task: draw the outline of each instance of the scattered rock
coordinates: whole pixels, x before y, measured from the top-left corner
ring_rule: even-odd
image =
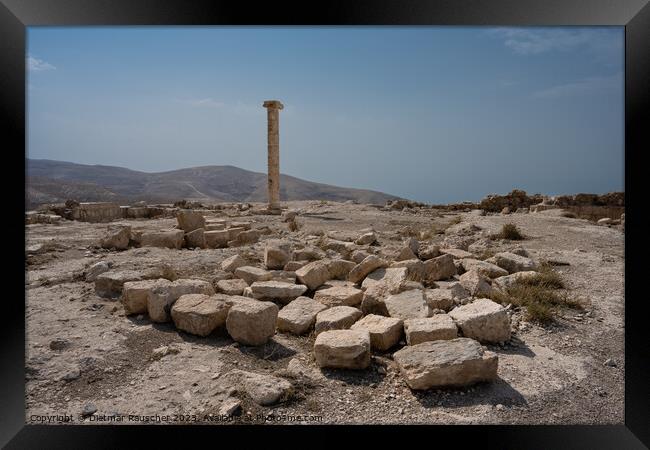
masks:
[[[512,286],[516,281],[534,277],[538,275],[538,273],[534,271],[524,271],[522,272],[517,272],[510,275],[503,276],[496,278],[492,281],[492,286],[500,289],[504,290]]]
[[[293,393],[293,385],[287,380],[270,375],[265,375],[239,370],[233,370],[224,377],[227,379],[235,381],[235,385],[241,385],[250,398],[256,403],[262,406],[272,405],[287,400]]]
[[[213,332],[216,328],[224,325],[230,307],[216,296],[210,296],[203,294],[188,294],[180,296],[171,309],[171,317],[177,329],[199,336],[206,336]]]
[[[462,332],[463,336],[477,340],[483,343],[501,343],[509,340],[511,335],[511,321],[506,309],[502,306],[488,299],[478,299],[471,303],[454,308],[449,314]]]
[[[351,326],[351,330],[365,330],[369,332],[371,344],[371,347],[380,351],[386,351],[398,343],[403,333],[403,321],[401,319],[370,314],[359,320]]]
[[[221,406],[219,409],[219,415],[224,416],[233,416],[238,415],[241,411],[242,407],[241,406],[241,401],[235,398],[230,397],[223,401]]]
[[[493,289],[486,277],[482,275],[476,270],[471,270],[461,275],[459,280],[461,285],[473,296],[485,296],[490,295]]]
[[[126,250],[129,246],[129,242],[131,238],[131,226],[121,226],[121,227],[110,229],[106,234],[100,241],[100,245],[102,248],[109,249]]]
[[[428,289],[424,291],[426,304],[432,309],[437,309],[441,310],[448,311],[454,306],[454,302],[455,298],[454,291],[450,289]]]
[[[428,318],[424,318],[408,319],[404,321],[404,328],[406,339],[408,345],[416,345],[421,343],[430,341],[455,339],[458,334],[457,326],[449,315],[445,314],[438,314]]]
[[[333,330],[348,329],[362,316],[362,312],[358,309],[350,306],[335,306],[319,312],[316,316],[315,329],[315,333],[318,334],[324,331]]]
[[[441,252],[439,245],[421,243],[418,250],[417,254],[421,260],[428,260],[440,256]]]
[[[617,364],[613,359],[609,358],[604,362],[605,367],[606,366],[613,367],[617,367]]]
[[[187,247],[192,248],[206,248],[207,246],[205,236],[205,228],[199,228],[190,232],[189,232],[184,235],[185,242]]]
[[[377,269],[387,267],[388,263],[384,260],[374,255],[370,255],[364,259],[361,263],[357,264],[350,272],[348,276],[348,280],[354,283],[361,283],[366,276]]]
[[[388,296],[384,301],[385,306],[390,316],[404,320],[404,319],[417,318],[423,318],[431,316],[431,311],[424,297],[424,292],[418,288],[410,290]]]
[[[317,314],[328,307],[308,297],[298,297],[280,310],[277,317],[277,326],[278,330],[292,333],[298,335],[308,332],[315,324]]]
[[[183,230],[173,230],[169,231],[149,232],[142,233],[140,241],[141,246],[146,247],[158,247],[176,249],[181,249],[184,242],[184,234]]]
[[[439,253],[451,255],[453,259],[457,259],[472,258],[474,257],[474,255],[468,251],[462,250],[463,249],[451,248],[441,248]]]
[[[256,346],[266,343],[275,333],[276,323],[278,315],[278,307],[273,303],[247,299],[241,296],[242,301],[230,296],[230,301],[234,302],[228,313],[226,324],[227,331],[234,340],[243,344]]]
[[[250,286],[253,297],[257,299],[274,300],[283,303],[287,303],[299,297],[307,291],[307,286],[300,284],[299,285],[278,281],[255,281]]]
[[[251,266],[242,266],[237,268],[234,272],[234,276],[242,279],[249,285],[255,282],[264,281],[269,281],[272,277],[271,273],[263,269]]]
[[[346,280],[350,272],[356,265],[354,262],[338,258],[327,261],[327,265],[330,275],[330,279]]]
[[[336,286],[325,289],[317,290],[315,293],[313,299],[329,307],[338,306],[356,306],[361,303],[363,296],[363,291],[354,287],[348,286]]]
[[[508,275],[508,271],[495,264],[489,261],[484,261],[476,259],[470,258],[465,258],[460,261],[465,271],[468,272],[474,270],[485,277],[491,278],[495,278],[503,276]]]
[[[63,350],[69,347],[71,343],[70,341],[64,338],[56,338],[49,342],[49,348],[52,350],[58,351]]]
[[[126,315],[139,314],[146,313],[148,310],[148,299],[153,288],[157,286],[170,286],[172,282],[165,279],[159,279],[155,280],[145,280],[141,281],[125,282],[120,300],[123,306]]]
[[[247,283],[241,279],[228,279],[217,281],[216,285],[217,291],[227,295],[242,295],[246,287],[248,287]]]
[[[370,365],[371,357],[370,351],[371,345],[370,336],[367,330],[331,330],[320,333],[315,340],[314,349],[314,354],[317,364],[321,367],[353,369],[365,369]]]
[[[492,352],[484,351],[479,343],[471,339],[465,338],[458,338],[454,339],[424,342],[419,344],[406,347],[394,353],[393,357],[398,366],[401,373],[409,387],[415,390],[421,390],[449,386],[464,386],[483,381],[491,381],[497,378],[498,357]]]
[[[85,280],[88,282],[94,282],[98,276],[110,270],[113,264],[110,262],[104,261],[100,261],[91,265],[85,272]]]
[[[433,282],[439,280],[449,279],[457,273],[456,267],[454,264],[452,255],[443,255],[424,261],[424,268],[425,280],[428,282]]]
[[[487,261],[495,264],[504,269],[511,274],[516,272],[529,271],[534,271],[538,269],[537,264],[532,259],[509,252],[501,252],[488,259]]]
[[[355,240],[355,244],[360,245],[370,245],[376,242],[376,234],[373,232],[369,232],[362,235],[357,239]]]
[[[247,264],[245,259],[238,254],[236,254],[222,261],[221,265],[221,269],[227,272],[235,272],[239,268]]]
[[[267,269],[283,269],[290,259],[290,244],[287,242],[276,240],[268,240],[266,244],[264,252],[264,264]]]
[[[168,284],[157,284],[150,290],[147,301],[147,311],[150,319],[155,322],[163,323],[171,320],[170,312],[173,305],[176,300],[183,295],[188,294],[199,294],[212,295],[215,293],[211,283],[203,280],[191,279],[180,279]]]
[[[93,404],[88,403],[84,406],[81,412],[82,417],[87,417],[92,415],[97,412],[97,407]]]
[[[302,267],[295,272],[296,276],[301,283],[307,286],[310,290],[314,290],[323,284],[331,278],[328,266],[328,261],[324,260],[317,260],[319,261],[314,261]]]
[[[178,228],[187,233],[191,232],[200,228],[205,228],[205,218],[200,212],[192,210],[186,209],[178,211],[176,218],[178,223]]]

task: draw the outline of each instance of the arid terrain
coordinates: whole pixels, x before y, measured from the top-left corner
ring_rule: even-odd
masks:
[[[92,223],[64,220],[57,224],[27,224],[26,309],[26,422],[37,423],[47,416],[70,414],[72,423],[129,423],[165,421],[211,424],[235,423],[384,424],[622,424],[624,420],[624,232],[619,225],[604,226],[584,219],[564,217],[560,208],[531,213],[490,214],[423,208],[390,209],[350,202],[301,201],[283,203],[283,207],[296,212],[295,222],[285,222],[285,216],[255,214],[255,209],[227,208],[217,211],[201,211],[207,219],[251,222],[251,229],[263,231],[256,243],[222,248],[165,248],[135,245],[120,251],[102,248],[99,240],[118,225],[129,225],[134,234],[176,228],[176,217],[119,220],[108,223]],[[323,259],[341,257],[337,246],[377,256],[392,264],[413,237],[421,247],[468,249],[477,260],[511,250],[526,253],[535,263],[549,263],[562,279],[568,294],[581,300],[582,309],[558,308],[548,324],[526,319],[526,308],[505,304],[510,323],[511,338],[502,344],[484,344],[484,349],[498,355],[497,379],[467,386],[411,390],[392,355],[407,345],[403,334],[398,343],[384,352],[373,349],[370,365],[362,370],[319,368],[313,350],[316,335],[313,330],[303,335],[278,331],[264,345],[252,346],[234,341],[222,326],[205,338],[178,330],[172,322],[154,323],[146,313],[126,315],[122,300],[97,296],[94,282],[88,280],[89,267],[103,261],[112,270],[142,271],[167,266],[180,278],[202,279],[215,286],[225,276],[220,263],[238,253],[248,265],[264,268],[265,243],[270,239],[289,241],[294,252],[307,247],[321,250]],[[514,224],[526,238],[517,241],[492,237],[506,224]],[[377,240],[369,244],[352,243],[372,228]],[[459,273],[448,280],[429,284],[427,290],[459,279]],[[255,400],[260,397],[274,397],[270,402]],[[313,289],[303,295],[313,297]]]

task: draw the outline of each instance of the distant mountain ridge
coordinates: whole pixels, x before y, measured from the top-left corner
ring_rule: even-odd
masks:
[[[50,160],[27,159],[27,182],[26,191],[28,208],[47,203],[59,203],[69,199],[81,201],[111,201],[126,203],[143,200],[154,203],[167,203],[183,199],[208,202],[267,202],[267,175],[231,166],[202,166],[155,173],[142,172],[114,166],[88,165]],[[354,200],[360,203],[382,203],[399,198],[385,193],[369,190],[341,187],[308,181],[286,175],[280,175],[280,197],[282,201],[297,200],[324,200],[339,201]]]

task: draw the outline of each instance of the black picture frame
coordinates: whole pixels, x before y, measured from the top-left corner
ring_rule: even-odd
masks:
[[[433,444],[449,440],[457,446],[473,440],[483,448],[646,448],[650,443],[650,340],[645,329],[648,301],[641,293],[641,278],[646,267],[642,258],[642,241],[643,180],[641,152],[650,148],[650,128],[647,123],[650,88],[650,7],[647,0],[452,0],[436,1],[414,0],[345,0],[298,4],[276,1],[253,5],[249,2],[193,0],[0,0],[0,123],[3,129],[5,172],[3,179],[5,202],[4,228],[11,251],[3,281],[14,289],[2,301],[0,384],[0,444],[10,448],[74,448],[91,445],[95,448],[117,448],[134,445],[142,437],[150,446],[158,441],[170,445],[214,440],[212,445],[222,445],[230,435],[244,431],[238,427],[40,426],[25,424],[25,316],[24,293],[18,261],[24,259],[24,197],[17,192],[15,178],[25,180],[25,82],[26,26],[111,25],[489,25],[506,26],[557,25],[625,25],[625,194],[626,198],[625,331],[625,424],[606,426],[486,426],[418,427],[417,437]],[[329,429],[306,427],[256,427],[254,431],[278,442],[301,438],[293,434],[311,433],[310,441]],[[399,427],[355,427],[354,431],[375,439],[406,430]],[[291,436],[280,437],[279,433],[291,431]]]

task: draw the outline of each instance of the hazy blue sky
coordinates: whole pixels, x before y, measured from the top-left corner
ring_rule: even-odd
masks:
[[[28,28],[28,157],[117,166],[146,171],[161,171],[200,165],[230,165],[261,172],[266,172],[266,116],[262,101],[277,98],[286,105],[280,116],[280,172],[309,180],[344,186],[373,189],[421,201],[436,203],[479,199],[490,193],[505,193],[515,188],[550,194],[624,190],[624,31],[622,27],[504,28],[473,27],[325,27],[315,28],[237,27],[100,27]]]

